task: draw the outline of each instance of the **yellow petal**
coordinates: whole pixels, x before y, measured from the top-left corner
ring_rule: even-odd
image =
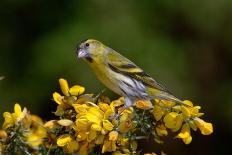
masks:
[[[77,85],[74,86],[69,89],[70,94],[76,96],[83,94],[85,90],[85,88],[81,86]]]
[[[55,92],[53,94],[53,98],[56,103],[60,105],[62,102],[62,98],[63,98],[59,93]]]
[[[72,104],[72,105],[77,113],[87,113],[87,111],[89,108],[90,107],[85,104]]]
[[[106,135],[107,133],[106,129],[102,128],[101,133],[102,135]]]
[[[166,107],[173,107],[176,103],[172,101],[166,100],[161,100],[161,103],[159,104],[162,104]]]
[[[86,141],[88,134],[87,136],[86,131],[82,132],[78,132],[77,139],[79,141],[84,141],[85,140]]]
[[[183,116],[175,112],[171,112],[167,114],[164,118],[164,122],[166,127],[172,129],[174,131],[175,131],[179,130],[182,124],[183,120]]]
[[[203,135],[209,135],[213,133],[213,125],[210,123],[208,123],[201,119],[197,118],[193,120],[195,121],[193,122],[195,122],[197,126],[200,130]]]
[[[188,124],[184,124],[182,127],[181,132],[175,137],[178,138],[182,138],[182,139],[186,138],[190,136],[190,128]]]
[[[14,111],[16,115],[16,118],[20,117],[20,116],[22,112],[20,105],[16,103],[14,107]]]
[[[157,121],[158,121],[163,117],[164,113],[164,112],[160,106],[156,105],[155,105],[153,110],[153,114],[156,120]]]
[[[112,130],[114,126],[111,122],[107,120],[103,120],[103,126],[106,130],[111,131]]]
[[[186,144],[190,144],[192,140],[192,137],[191,136],[189,124],[185,123],[182,127],[181,132],[175,137],[177,138],[181,138],[184,143]]]
[[[116,151],[116,142],[112,141],[107,141],[109,140],[105,141],[103,146],[102,149],[102,153],[109,152],[110,152]]]
[[[0,140],[2,138],[6,138],[7,136],[7,135],[6,131],[2,130],[0,130]]]
[[[185,144],[190,144],[192,140],[192,136],[190,136],[184,139],[182,139]]]
[[[43,140],[44,137],[41,137],[35,133],[31,134],[29,134],[31,135],[27,137],[27,143],[33,148],[35,148],[42,144]]]
[[[104,119],[108,119],[110,116],[114,115],[115,111],[114,113],[114,109],[113,111],[112,108],[109,108],[109,109],[105,111],[104,115]]]
[[[124,104],[124,98],[122,97],[117,100],[112,101],[110,104],[110,106],[115,107],[116,107],[120,106]]]
[[[92,124],[91,129],[97,131],[101,131],[102,129],[102,127],[98,124]]]
[[[187,117],[190,117],[191,115],[190,111],[187,107],[182,105],[181,108],[182,113]]]
[[[118,132],[116,131],[111,131],[109,134],[109,140],[112,141],[116,141],[118,137]]]
[[[199,110],[202,108],[199,106],[195,106],[191,108],[190,107],[191,115],[194,116],[198,117],[199,113]],[[200,113],[200,115],[201,115],[201,114]]]
[[[109,141],[105,141],[103,146],[102,147],[102,153],[109,152],[111,151],[111,142]]]
[[[79,118],[81,119],[77,119],[75,123],[76,123],[76,128],[77,130],[86,131],[88,130],[91,124],[90,124],[88,120],[84,118]]]
[[[136,107],[140,109],[144,109],[145,110],[153,108],[153,107],[152,103],[148,100],[137,100],[135,103]]]
[[[95,144],[99,144],[97,145],[102,144],[103,144],[105,136],[104,135],[101,135],[97,136],[97,137],[95,141]]]
[[[101,111],[99,107],[93,107],[89,108],[88,114],[89,113],[90,113],[94,115],[100,119],[104,118],[103,117],[104,113],[102,110]]]
[[[108,110],[109,108],[110,110],[110,106],[108,104],[101,102],[99,103],[98,104],[98,105],[103,112],[104,110],[104,112]]]
[[[60,119],[62,120],[58,120],[57,123],[62,126],[69,126],[73,124],[73,121],[72,121],[68,119]]]
[[[45,128],[52,129],[56,127],[57,125],[58,127],[57,122],[56,120],[51,120],[47,122],[44,124],[44,126]]]
[[[66,147],[67,147],[67,151],[69,154],[73,153],[79,149],[79,143],[77,141],[73,140],[72,141],[68,143]]]
[[[160,125],[156,127],[156,131],[159,136],[167,136],[168,134],[168,133],[164,125]]]
[[[3,115],[4,118],[3,129],[5,129],[9,127],[14,125],[15,121],[14,123],[14,119],[12,115],[8,112],[4,112]]]
[[[86,116],[87,120],[93,123],[100,124],[101,123],[101,119],[95,115],[90,113],[87,113]]]
[[[90,142],[96,138],[97,134],[95,130],[90,130],[87,138],[87,141]]]
[[[61,90],[65,96],[70,96],[69,92],[69,88],[67,80],[61,78],[60,80],[59,78],[59,82]]]
[[[57,145],[62,147],[63,146],[68,145],[66,144],[72,141],[72,140],[70,136],[70,135],[67,134],[65,135],[60,136],[57,140]]]

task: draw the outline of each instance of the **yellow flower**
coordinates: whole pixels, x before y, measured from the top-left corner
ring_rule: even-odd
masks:
[[[190,132],[190,128],[188,124],[186,122],[182,127],[181,132],[175,137],[177,138],[181,138],[184,143],[186,144],[190,144],[192,140],[191,133]]]
[[[190,117],[191,116],[191,112],[190,112],[189,108],[185,107],[187,106],[182,105],[181,108],[182,113],[187,117]]]
[[[70,142],[72,141],[72,139],[70,135],[67,134],[65,135],[60,136],[57,140],[57,145],[61,147],[65,146],[66,145]]]
[[[118,135],[119,135],[117,131],[111,131],[109,134],[109,139],[106,139],[104,142],[102,149],[102,153],[116,151],[117,145],[116,147],[117,138],[118,140]]]
[[[0,140],[2,138],[6,138],[7,136],[7,135],[6,131],[2,130],[0,130]]]
[[[172,107],[176,104],[175,103],[174,101],[164,100],[158,100],[159,105],[166,107]]]
[[[66,134],[61,136],[57,139],[57,146],[63,147],[66,151],[68,153],[72,153],[78,150],[79,148],[79,143],[70,136],[71,135]]]
[[[29,133],[25,135],[27,143],[33,148],[38,148],[38,146],[40,146],[43,142],[47,135],[47,130],[42,126],[43,124],[43,122],[41,118],[35,115],[30,115],[31,122],[30,125]],[[26,123],[25,121],[24,123]]]
[[[203,120],[199,118],[195,118],[194,121],[195,122],[197,126],[200,130],[203,135],[209,135],[213,133],[213,127],[211,123],[208,123]]]
[[[175,131],[179,130],[181,126],[183,121],[183,117],[182,115],[175,112],[171,112],[167,114],[164,118],[164,122],[166,127],[174,131]]]
[[[79,143],[77,141],[73,140],[68,143],[67,144],[64,148],[66,151],[66,152],[70,154],[75,152],[78,151],[79,147]]]
[[[3,128],[5,129],[14,125],[15,124],[16,124],[21,121],[22,121],[23,118],[27,115],[27,111],[25,107],[22,112],[20,105],[16,103],[14,107],[14,113],[5,112],[4,111],[3,116],[5,120],[3,124]]]
[[[77,113],[80,114],[87,113],[87,112],[90,107],[85,104],[72,104],[72,105]]]
[[[115,141],[105,140],[103,145],[102,148],[102,153],[109,152],[111,152],[116,151],[117,146],[116,148],[116,142]]]
[[[184,100],[186,101],[182,101],[187,105],[182,105],[181,108],[182,113],[187,117],[199,117],[203,115],[205,113],[199,113],[199,110],[202,108],[199,106],[193,106],[192,102],[187,100]]]
[[[136,122],[132,121],[132,115],[129,113],[122,113],[124,114],[120,117],[119,124],[119,130],[121,133],[125,133],[129,131],[130,130],[134,129],[136,126]]]
[[[55,120],[51,120],[47,122],[44,124],[44,127],[48,129],[52,129],[58,127],[57,121]]]
[[[140,109],[144,109],[145,110],[153,108],[153,107],[152,103],[148,100],[138,100],[135,102],[135,106]]]
[[[61,103],[62,105],[62,100],[63,98],[59,93],[55,92],[53,94],[53,98],[56,103],[60,105]]]
[[[97,145],[102,144],[103,144],[105,136],[106,135],[101,135],[97,136],[97,137],[95,141],[95,144],[99,144]]]
[[[184,100],[183,102],[187,105],[191,107],[193,107],[193,106],[192,102],[188,100]]]
[[[99,145],[99,143],[102,144],[103,142],[104,136],[100,136],[102,135],[106,135],[109,131],[113,130],[114,126],[111,121],[108,120],[108,117],[105,117],[105,113],[111,108],[109,106],[109,109],[104,109],[103,107],[107,106],[102,104],[101,104],[99,108],[97,105],[91,106],[93,105],[89,105],[88,108],[85,106],[78,105],[74,105],[75,109],[81,113],[79,113],[77,114],[77,118],[75,123],[74,130],[76,131],[77,135],[77,140],[80,141],[86,141],[90,143],[91,142],[95,140]]]
[[[111,131],[113,129],[114,125],[108,120],[103,120],[103,125],[104,129],[109,130],[107,131]]]
[[[111,102],[110,106],[117,107],[118,107],[124,104],[124,97],[120,97],[120,98]]]
[[[3,125],[3,129],[5,129],[9,127],[14,125],[15,121],[11,114],[8,112],[4,112],[3,114],[4,120],[5,118]]]
[[[167,136],[168,134],[168,133],[165,126],[163,125],[159,125],[156,127],[156,131],[159,136]]]
[[[65,96],[71,96],[69,95],[77,96],[83,94],[85,90],[85,88],[81,86],[77,85],[72,86],[69,90],[69,86],[67,80],[60,78],[62,79],[59,79],[60,86],[61,90]]]
[[[65,96],[70,96],[69,92],[69,88],[67,80],[61,78],[60,80],[59,78],[59,82],[61,90]]]
[[[46,130],[42,129],[44,128],[39,128],[39,129],[28,135],[26,140],[27,140],[28,143],[31,147],[36,148],[43,143],[44,139],[46,136]]]
[[[162,111],[162,109],[159,105],[155,105],[153,109],[153,113],[152,111],[154,118],[155,116],[156,121],[158,121],[162,118],[165,113],[163,109]]]
[[[112,141],[116,141],[118,137],[118,132],[116,131],[111,131],[109,134],[109,140]]]
[[[72,87],[71,87],[69,91],[71,95],[77,96],[83,94],[85,90],[85,88],[81,86],[77,85],[76,85]]]

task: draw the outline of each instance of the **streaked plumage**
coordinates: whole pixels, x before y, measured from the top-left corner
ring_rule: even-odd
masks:
[[[84,58],[91,67],[100,81],[105,85],[111,90],[120,95],[125,97],[125,106],[131,106],[136,99],[141,99],[150,100],[155,98],[160,99],[171,100],[179,103],[183,102],[174,96],[163,86],[156,81],[149,75],[131,61],[107,46],[96,40],[92,39],[87,40],[83,41],[78,45],[77,52],[79,58]]]

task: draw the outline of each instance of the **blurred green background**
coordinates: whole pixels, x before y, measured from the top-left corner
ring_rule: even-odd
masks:
[[[56,104],[51,100],[53,91],[59,91],[58,79],[62,77],[67,79],[72,84],[79,84],[85,86],[88,92],[98,93],[105,88],[95,77],[88,66],[82,61],[77,59],[75,52],[75,46],[82,40],[88,38],[94,38],[101,41],[127,57],[143,68],[148,73],[170,89],[174,94],[182,99],[189,99],[201,106],[206,115],[202,118],[214,124],[214,133],[210,136],[203,136],[198,132],[193,134],[193,142],[187,146],[180,141],[170,138],[162,145],[144,141],[149,148],[143,148],[147,151],[156,150],[156,152],[163,150],[168,154],[178,155],[183,154],[227,154],[232,136],[232,106],[231,102],[232,92],[232,50],[231,46],[232,36],[232,0],[205,0],[199,1],[187,0],[126,0],[87,0],[83,1],[73,0],[2,0],[0,4],[0,76],[5,76],[4,80],[0,81],[0,113],[13,110],[14,103],[19,102],[22,106],[26,106],[32,113],[41,115],[46,121],[54,116],[50,113],[55,110]],[[118,97],[112,93],[113,98]]]

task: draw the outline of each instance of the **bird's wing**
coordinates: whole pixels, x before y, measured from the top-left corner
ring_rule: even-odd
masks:
[[[142,82],[145,86],[151,87],[157,89],[171,94],[165,87],[160,84],[149,75],[143,71],[143,70],[128,59],[121,55],[115,51],[112,50],[107,53],[106,58],[105,60],[110,69],[114,71],[130,77]]]

